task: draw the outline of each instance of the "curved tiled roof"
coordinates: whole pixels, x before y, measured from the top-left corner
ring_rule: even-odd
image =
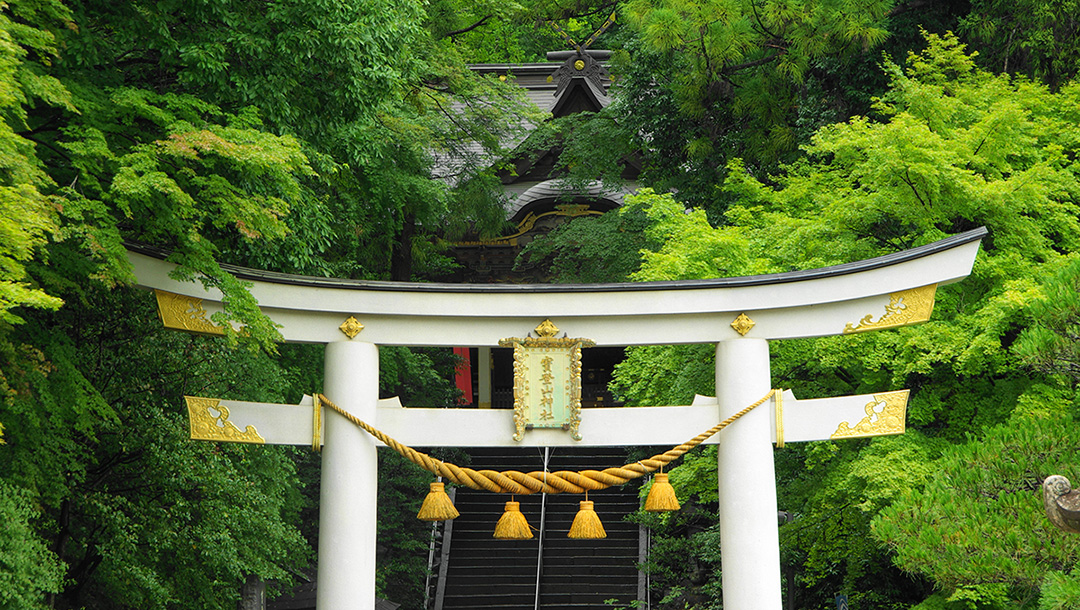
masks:
[[[511,200],[511,204],[507,211],[507,218],[516,218],[522,210],[531,204],[540,200],[573,197],[603,199],[609,200],[617,206],[621,206],[625,196],[634,192],[633,188],[626,186],[613,190],[605,187],[601,181],[593,181],[585,189],[562,186],[560,179],[553,179],[541,182],[532,186]]]

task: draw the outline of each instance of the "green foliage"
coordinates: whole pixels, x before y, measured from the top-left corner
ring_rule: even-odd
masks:
[[[667,608],[718,608],[721,579],[719,544],[720,531],[716,521],[717,495],[716,446],[705,446],[685,455],[677,468],[671,471],[669,479],[681,504],[680,511],[665,513],[648,513],[641,511],[629,518],[649,527],[651,535],[649,554],[642,568],[649,574],[653,590],[664,591],[660,606]],[[643,498],[647,496],[650,485],[643,485],[640,491]]]
[[[528,8],[516,2],[463,2],[459,0],[441,0],[430,5],[427,11],[431,30],[436,37],[449,39],[457,49],[473,63],[521,63],[545,61],[545,52],[563,48],[563,42],[555,30],[527,17]]]
[[[56,56],[56,41],[50,32],[25,22],[25,18],[39,12],[59,21],[69,17],[66,8],[57,2],[19,4],[14,8],[0,3],[0,325],[22,321],[11,309],[22,306],[54,309],[61,305],[59,300],[27,282],[25,264],[56,228],[55,203],[48,195],[52,182],[38,160],[33,142],[19,133],[26,128],[28,109],[38,104],[70,109],[70,95],[60,82],[44,70]]]
[[[595,217],[587,216],[575,218],[559,226],[549,233],[533,240],[523,249],[516,263],[517,270],[539,265],[546,269],[554,283],[595,283],[628,281],[631,275],[640,266],[641,251],[656,248],[645,230],[649,223],[642,206],[631,202],[640,201],[640,197],[628,196],[624,208]],[[583,261],[589,261],[588,265],[579,264]]]
[[[40,592],[59,592],[63,581],[63,569],[55,556],[49,551],[35,532],[32,523],[34,516],[31,506],[32,499],[29,494],[0,480],[0,520],[4,524],[3,534],[0,538],[0,608],[11,610],[42,608]]]
[[[636,0],[626,4],[623,14],[651,48],[672,57],[678,54],[685,63],[674,75],[671,85],[679,100],[681,110],[692,116],[701,116],[709,104],[719,99],[724,85],[757,87],[769,82],[767,72],[753,68],[770,64],[776,75],[800,81],[807,70],[809,62],[819,56],[878,45],[888,36],[883,22],[893,2],[852,3],[841,1],[821,1],[808,6],[797,6],[784,2],[705,2],[681,0],[660,1]]]
[[[377,526],[378,544],[376,587],[379,595],[413,609],[424,608],[424,587],[427,570],[427,552],[433,524],[418,520],[416,516],[432,479],[431,475],[392,451],[379,451],[380,486],[378,491],[379,517]]]
[[[207,235],[224,261],[319,275],[412,278],[413,258],[421,270],[429,266],[433,227],[461,228],[475,223],[483,232],[501,229],[504,220],[492,179],[504,143],[515,140],[515,134],[540,116],[513,84],[478,76],[467,69],[451,41],[439,38],[424,28],[424,7],[409,0],[355,3],[282,3],[266,11],[240,0],[194,6],[186,3],[106,3],[91,1],[73,3],[78,28],[59,32],[67,53],[58,71],[70,88],[77,84],[89,107],[79,106],[88,127],[72,133],[55,115],[43,114],[34,126],[36,140],[50,142],[74,135],[84,158],[72,161],[86,180],[57,179],[93,199],[83,188],[142,189],[128,194],[185,207],[193,186],[223,208],[219,228],[229,225],[228,214],[241,214],[240,239]],[[288,213],[289,237],[253,247],[249,238],[270,229]],[[200,243],[199,261],[181,260],[224,285],[228,283],[201,253],[210,247]],[[161,171],[158,162],[176,160],[180,171],[198,170],[199,182]],[[125,180],[115,185],[112,158],[136,165],[117,174]],[[152,139],[139,132],[141,120],[166,133]],[[213,136],[249,146],[236,150],[214,144]],[[239,317],[250,317],[239,292],[233,295]],[[267,144],[265,158],[236,157]],[[280,193],[282,171],[298,182]],[[265,208],[261,216],[248,214],[253,203]],[[114,108],[110,98],[121,92],[125,102]],[[222,132],[226,129],[249,130],[242,135]]]
[[[310,458],[289,450],[190,443],[180,405],[186,393],[282,403],[318,389],[321,351],[285,345],[275,360],[277,331],[242,284],[222,269],[221,262],[313,275],[405,279],[443,264],[434,227],[499,229],[504,221],[492,180],[503,144],[539,115],[510,83],[478,77],[467,70],[452,41],[426,28],[425,5],[407,0],[258,4],[237,0],[214,2],[128,2],[21,0],[0,6],[0,418],[3,423],[0,480],[4,495],[26,500],[34,512],[11,514],[13,536],[25,523],[29,537],[8,560],[19,597],[28,606],[53,590],[55,607],[117,608],[230,607],[247,575],[286,582],[311,554],[298,528],[305,483],[318,490]],[[124,239],[170,249],[180,277],[222,290],[227,310],[214,320],[244,325],[225,342],[161,332],[146,295],[130,293]],[[384,391],[432,404],[452,404],[457,392],[441,372],[454,366],[448,352],[385,351]],[[422,573],[414,546],[426,533],[400,527],[381,577],[387,594],[404,600]],[[448,167],[456,174],[445,183],[431,177]],[[263,349],[230,350],[240,340]]]
[[[380,351],[380,393],[385,396],[398,396],[405,405],[434,407],[458,405],[461,397],[461,391],[451,382],[459,360],[448,348],[416,348],[412,349],[388,346],[381,346]]]
[[[125,289],[105,289],[93,285],[61,295],[83,306],[29,317],[25,326],[2,343],[9,392],[2,409],[8,443],[0,454],[4,484],[18,489],[40,512],[33,531],[65,567],[64,584],[56,599],[61,607],[172,608],[193,604],[216,609],[235,604],[241,584],[249,574],[289,582],[291,566],[302,566],[310,552],[296,526],[301,500],[292,449],[191,443],[185,413],[179,408],[184,394],[281,401],[287,377],[264,352],[228,349],[222,341],[169,332],[160,327],[150,295]],[[40,583],[23,593],[29,600],[56,586]]]
[[[977,0],[971,3],[971,12],[960,21],[960,30],[969,35],[983,57],[981,60],[989,70],[1025,75],[1040,80],[1055,89],[1064,84],[1080,73],[1080,47],[1076,46],[1080,30],[1080,5],[1075,0],[1003,2],[995,0]]]
[[[1026,362],[1043,373],[1065,375],[1074,380],[1080,378],[1080,355],[1077,342],[1080,319],[1080,262],[1071,258],[1054,276],[1045,279],[1041,284],[1039,296],[1029,302],[1027,312],[1034,321],[1023,330],[1016,343],[1014,349]]]
[[[1080,571],[1074,568],[1067,574],[1062,571],[1052,571],[1048,573],[1042,585],[1039,610],[1065,610],[1080,607]]]
[[[933,464],[934,474],[925,485],[909,489],[875,518],[873,531],[896,552],[898,564],[906,570],[926,573],[956,601],[962,599],[983,604],[990,603],[974,595],[979,591],[986,593],[993,584],[999,608],[1008,600],[1020,602],[1029,598],[1047,578],[1061,580],[1061,575],[1052,578],[1048,573],[1075,565],[1080,555],[1080,542],[1057,530],[1045,517],[1042,508],[1041,482],[1048,475],[1061,473],[1073,478],[1080,475],[1075,458],[1080,445],[1075,432],[1077,421],[1057,408],[1051,413],[1019,413],[1007,423],[987,430],[985,434],[947,452]]]
[[[87,273],[109,284],[129,280],[121,238],[168,247],[176,252],[174,260],[185,265],[187,278],[201,274],[203,280],[224,290],[230,308],[224,319],[234,319],[248,325],[248,335],[265,343],[279,337],[271,324],[258,313],[256,304],[239,283],[220,268],[217,260],[236,251],[304,249],[284,221],[293,204],[306,203],[301,196],[302,180],[313,173],[297,139],[289,136],[275,136],[262,130],[253,108],[232,116],[193,96],[178,94],[157,94],[134,88],[107,89],[73,86],[75,104],[82,110],[52,145],[58,153],[46,156],[59,180],[75,185],[64,192],[62,248],[75,247],[97,260],[98,268]],[[258,242],[279,242],[291,238],[288,246],[258,246]]]
[[[713,223],[722,222],[722,213],[733,197],[716,187],[726,178],[728,161],[738,157],[760,174],[775,170],[779,162],[793,159],[798,147],[820,126],[869,110],[869,100],[887,86],[876,66],[879,47],[903,52],[922,41],[917,34],[920,25],[941,30],[940,23],[955,24],[952,6],[941,2],[911,13],[890,0],[855,3],[842,0],[797,4],[756,0],[721,2],[674,0],[642,0],[624,3],[619,9],[624,39],[612,62],[617,94],[612,104],[596,116],[597,131],[609,132],[605,139],[582,138],[582,146],[564,149],[561,164],[585,180],[618,175],[618,165],[598,168],[607,148],[624,156],[633,153],[643,169],[639,182],[661,191],[674,191],[682,202],[707,210]]]
[[[1042,84],[982,72],[955,37],[926,34],[927,50],[909,55],[905,67],[886,61],[890,87],[874,105],[880,121],[859,117],[818,130],[799,159],[766,178],[748,164],[733,160],[723,190],[734,202],[719,229],[702,212],[687,212],[672,197],[649,194],[649,237],[662,245],[644,255],[635,280],[690,279],[813,268],[864,259],[920,245],[981,225],[990,230],[971,276],[960,284],[939,288],[933,321],[920,326],[866,335],[780,342],[773,346],[773,381],[803,396],[829,396],[910,387],[909,432],[904,438],[789,448],[777,454],[781,507],[797,517],[783,529],[784,561],[798,571],[800,604],[823,605],[840,589],[866,607],[903,608],[919,602],[938,586],[942,607],[990,607],[1034,597],[1048,573],[1068,567],[1069,557],[1040,547],[1032,530],[1045,532],[1035,488],[1051,462],[1071,473],[1063,427],[1051,435],[1032,413],[1057,414],[1073,400],[1059,378],[1031,373],[1011,346],[1036,318],[1053,331],[1067,359],[1071,301],[1048,307],[1053,293],[1072,289],[1069,273],[1049,283],[1042,279],[1067,265],[1079,239],[1078,88],[1069,84],[1054,92]],[[709,393],[712,374],[712,349],[677,347],[632,348],[612,384],[631,404],[684,403],[694,393]],[[1000,501],[979,503],[978,492],[945,494],[962,477],[1000,481]],[[963,458],[937,458],[948,444],[983,438],[990,450],[973,440]],[[941,543],[909,560],[907,554],[931,537]],[[971,466],[971,460],[997,462],[998,473]],[[909,578],[890,565],[893,552],[905,570],[918,572]],[[1030,447],[1029,455],[1012,453],[1015,442]],[[879,540],[869,538],[871,522],[878,524]],[[910,508],[901,515],[887,512],[902,504]]]

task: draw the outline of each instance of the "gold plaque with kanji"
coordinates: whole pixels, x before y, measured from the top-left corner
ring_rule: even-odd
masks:
[[[519,441],[523,439],[525,431],[536,428],[559,428],[569,431],[573,440],[582,440],[579,428],[581,417],[581,348],[595,345],[591,340],[577,338],[557,337],[558,329],[550,320],[546,320],[535,329],[537,337],[502,339],[499,346],[514,347],[514,440]]]

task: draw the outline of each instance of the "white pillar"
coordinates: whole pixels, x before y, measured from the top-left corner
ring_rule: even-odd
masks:
[[[781,579],[777,517],[776,486],[769,413],[770,403],[765,403],[734,422],[720,433],[718,459],[723,599],[724,610],[781,610]],[[718,343],[716,353],[716,387],[721,419],[728,417],[756,401],[769,392],[771,384],[768,342],[762,339],[736,339]]]
[[[375,602],[376,515],[377,499],[377,462],[376,447],[372,437],[336,412],[324,408],[324,445],[322,453],[317,593],[316,604],[318,610],[373,610]],[[327,343],[325,363],[325,395],[336,404],[364,421],[374,422],[378,396],[378,348],[373,344],[356,341]]]

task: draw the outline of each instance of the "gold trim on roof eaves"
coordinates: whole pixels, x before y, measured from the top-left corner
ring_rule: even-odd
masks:
[[[202,305],[202,299],[195,298],[155,289],[155,293],[157,302],[159,317],[165,327],[192,332],[217,335],[224,335],[225,331],[207,318],[207,312]]]
[[[847,323],[842,334],[848,334],[899,327],[921,323],[930,320],[934,305],[937,283],[889,294],[890,301],[885,307],[885,313],[877,321],[873,321],[873,314],[867,314],[857,324]]]

